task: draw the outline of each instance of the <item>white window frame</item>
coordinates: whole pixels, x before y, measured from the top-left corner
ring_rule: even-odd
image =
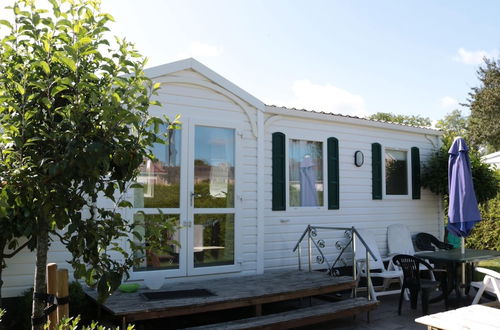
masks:
[[[327,210],[328,193],[327,188],[327,156],[327,139],[322,136],[315,136],[310,134],[296,133],[296,134],[284,132],[286,137],[285,155],[286,159],[286,166],[285,170],[286,180],[286,209],[293,212],[297,212],[304,211],[309,212],[312,210]],[[290,206],[290,180],[289,176],[290,172],[289,153],[290,140],[302,140],[322,143],[322,151],[323,173],[323,205],[319,206]]]
[[[409,148],[394,147],[388,146],[382,146],[383,153],[382,158],[383,167],[382,165],[382,179],[383,199],[411,199],[412,184],[411,169],[411,153]],[[407,194],[403,195],[399,195],[389,194],[386,193],[386,151],[388,150],[401,151],[406,153],[407,167]]]

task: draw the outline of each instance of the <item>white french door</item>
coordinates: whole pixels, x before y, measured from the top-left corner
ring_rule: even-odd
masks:
[[[142,278],[145,272],[172,277],[209,274],[237,271],[238,239],[238,205],[240,201],[238,189],[238,157],[239,140],[236,128],[205,121],[190,120],[184,122],[181,130],[165,132],[170,144],[155,146],[154,152],[159,161],[144,163],[140,180],[145,189],[136,189],[134,197],[135,211],[134,220],[144,223],[143,232],[146,253],[141,264],[133,269],[132,278]],[[161,242],[151,242],[147,241],[148,231],[161,230],[165,239]],[[170,227],[161,221],[165,218],[171,219],[169,223],[175,223],[175,228]]]

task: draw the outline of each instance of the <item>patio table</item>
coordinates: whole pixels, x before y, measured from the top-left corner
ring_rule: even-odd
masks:
[[[483,330],[498,329],[499,325],[498,321],[500,320],[500,309],[495,308],[482,305],[473,305],[465,307],[457,309],[425,316],[415,319],[415,322],[423,324],[427,326],[429,330],[432,329],[448,329],[452,330],[461,329],[470,329]]]
[[[454,288],[457,296],[459,299],[461,297],[459,288],[461,287],[456,275],[456,265],[463,263],[471,263],[498,258],[500,257],[500,251],[487,250],[465,249],[465,251],[462,255],[460,247],[456,249],[422,252],[417,254],[418,257],[429,260],[434,263],[445,263],[447,266],[449,274],[451,274],[452,284],[452,288]],[[461,283],[465,285],[467,283]]]

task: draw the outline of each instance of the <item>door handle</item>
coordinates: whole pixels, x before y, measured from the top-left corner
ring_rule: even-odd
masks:
[[[191,228],[192,226],[192,221],[184,221],[183,224],[184,227]]]
[[[190,206],[193,206],[194,202],[194,198],[198,198],[201,197],[201,194],[197,194],[193,192],[191,192],[190,197],[191,195],[190,202]]]

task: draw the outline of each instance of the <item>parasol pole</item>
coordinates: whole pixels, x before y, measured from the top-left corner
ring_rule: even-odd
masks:
[[[462,296],[465,296],[465,272],[466,270],[465,263],[462,262],[462,282],[461,280],[462,285],[461,292]],[[461,237],[461,254],[464,255],[465,253],[465,238],[463,237]]]

